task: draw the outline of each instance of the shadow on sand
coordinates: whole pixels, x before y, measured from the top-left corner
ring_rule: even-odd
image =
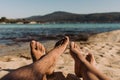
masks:
[[[70,74],[70,73],[66,76],[61,72],[54,72],[52,75],[48,76],[47,75],[47,80],[82,80],[80,79],[76,76],[74,74]],[[11,72],[15,70],[16,69],[1,69],[1,71],[6,71]]]
[[[82,80],[80,79],[76,76],[73,74],[69,74],[65,77],[62,72],[54,72],[51,76],[47,76],[47,80]]]
[[[17,69],[1,69],[0,71],[6,71],[11,72]]]

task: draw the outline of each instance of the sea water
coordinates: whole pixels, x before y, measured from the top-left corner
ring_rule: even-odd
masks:
[[[71,23],[67,24],[0,24],[0,44],[4,43],[13,42],[13,39],[20,38],[24,38],[37,36],[42,35],[46,36],[47,34],[47,36],[56,35],[72,34],[78,35],[76,34],[85,33],[95,33],[106,32],[114,30],[116,30],[120,29],[120,24],[118,23],[106,23],[102,24],[98,23],[100,24],[94,23],[96,24],[90,23],[89,24],[87,23],[82,24],[84,23],[71,24],[73,23],[69,24]]]

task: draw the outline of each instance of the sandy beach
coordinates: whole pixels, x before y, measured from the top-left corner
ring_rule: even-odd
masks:
[[[88,40],[84,42],[85,41],[77,41],[76,43],[80,45],[80,47],[82,47],[83,52],[86,53],[89,51],[94,54],[95,58],[97,64],[96,65],[98,68],[100,70],[108,76],[111,77],[111,80],[120,80],[120,30],[118,30],[114,31],[108,32],[96,34],[92,36],[90,36]],[[2,44],[0,45],[0,49],[2,52],[1,56],[0,57],[0,78],[11,71],[22,66],[24,66],[32,63],[32,60],[30,54],[29,42],[22,43],[22,42],[17,44],[11,45],[6,45]],[[55,72],[61,72],[61,70],[66,77],[69,74],[74,74],[74,61],[70,55],[69,52],[69,50],[67,49],[64,54],[61,55],[57,62]],[[56,40],[51,40],[43,43],[45,47],[47,50],[48,51],[53,48],[54,44],[55,44]],[[7,54],[8,55],[3,55],[3,54]]]

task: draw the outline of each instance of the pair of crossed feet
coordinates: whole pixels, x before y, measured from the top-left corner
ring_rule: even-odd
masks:
[[[90,64],[94,66],[95,62],[94,56],[91,54],[90,53],[85,56],[84,57],[81,53],[81,51],[79,47],[76,43],[72,42],[71,43],[69,40],[69,37],[66,36],[66,37],[56,43],[55,46],[51,51],[46,54],[44,53],[46,53],[46,49],[45,48],[42,44],[38,42],[33,40],[32,42],[31,40],[30,46],[31,50],[31,54],[33,61],[34,62],[35,62],[43,58],[48,55],[48,54],[52,52],[54,54],[50,55],[52,56],[57,55],[59,57],[65,50],[69,44],[69,42],[70,42],[70,49],[70,53],[73,58],[75,62],[75,72],[76,76],[80,77],[84,76],[82,74],[87,71],[87,68],[82,64],[82,60],[84,59],[90,63]],[[55,68],[55,65],[56,61],[55,59],[53,66],[50,67],[46,73],[46,75],[51,75],[53,72]],[[56,56],[54,57],[57,58]]]

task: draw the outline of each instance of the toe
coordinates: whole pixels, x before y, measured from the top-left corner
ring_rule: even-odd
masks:
[[[43,53],[44,55],[45,53],[45,48],[42,44],[41,47],[41,49]]]
[[[70,46],[72,50],[75,46],[74,44],[76,43],[72,42],[71,41]]]
[[[37,42],[37,50],[43,53],[44,55],[45,51],[45,48],[41,43]]]
[[[31,50],[37,49],[36,48],[36,41],[32,40],[30,43]]]
[[[42,51],[42,45],[43,44],[39,43],[39,50]]]
[[[69,41],[69,37],[65,36],[65,37],[57,42],[54,47],[59,47],[57,46],[66,45],[64,46],[68,45]]]
[[[86,58],[90,63],[94,63],[95,60],[93,54],[89,53],[88,54],[87,56],[86,54]]]
[[[39,42],[37,42],[37,44],[36,49],[39,50],[41,49],[41,46]]]
[[[68,44],[69,42],[69,37],[68,36],[65,36],[64,40],[65,39],[64,43]]]

